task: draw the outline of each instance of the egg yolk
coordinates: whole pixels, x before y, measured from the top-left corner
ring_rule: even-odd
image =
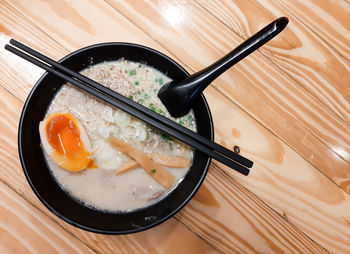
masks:
[[[90,164],[92,164],[92,160],[90,158],[91,153],[86,150],[80,136],[80,133],[77,121],[69,112],[64,114],[55,114],[49,117],[46,123],[46,135],[48,142],[54,150],[54,151],[50,156],[59,166],[67,170],[75,172],[79,171],[85,168]]]

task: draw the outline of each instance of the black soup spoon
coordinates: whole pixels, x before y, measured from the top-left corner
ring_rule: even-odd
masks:
[[[183,80],[179,81],[172,81],[162,86],[158,93],[158,96],[169,112],[174,117],[180,117],[187,114],[198,96],[211,82],[228,69],[270,40],[282,31],[288,23],[288,18],[284,17],[280,17],[268,25],[245,41],[222,58],[211,65],[200,71],[189,76]]]

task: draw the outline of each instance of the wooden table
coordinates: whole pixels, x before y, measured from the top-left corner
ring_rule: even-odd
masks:
[[[245,0],[164,0],[154,1],[108,0],[102,1],[64,0],[0,0],[0,7],[0,117],[0,253],[253,253],[350,253],[350,14],[350,0],[345,0]],[[156,49],[170,56],[192,73],[212,63],[270,22],[279,16],[287,16],[291,22],[280,35],[222,75],[205,92],[214,120],[216,141],[231,149],[236,145],[240,147],[241,154],[253,160],[255,164],[249,176],[243,176],[215,161],[203,185],[189,204],[172,218],[159,226],[144,232],[122,236],[99,235],[78,229],[58,219],[40,203],[26,181],[19,161],[17,147],[17,128],[22,106],[29,92],[43,71],[7,52],[2,48],[10,36],[56,59],[84,46],[106,41],[122,41],[142,44]]]

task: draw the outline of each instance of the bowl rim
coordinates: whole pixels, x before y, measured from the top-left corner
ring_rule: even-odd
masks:
[[[23,153],[22,143],[23,125],[24,118],[33,95],[42,81],[49,74],[46,70],[36,82],[29,93],[23,106],[19,121],[18,132],[18,151],[23,172],[31,188],[41,203],[43,203],[46,208],[63,221],[78,228],[95,233],[113,235],[127,234],[139,232],[152,228],[164,222],[175,215],[179,211],[192,199],[202,184],[209,169],[211,163],[211,159],[209,156],[208,158],[201,176],[192,191],[180,205],[166,216],[147,225],[140,228],[136,228],[128,230],[103,230],[90,227],[76,222],[64,216],[50,205],[42,196],[37,189],[30,176],[25,164],[25,159]],[[154,49],[143,45],[126,42],[105,42],[91,45],[84,47],[70,53],[59,60],[57,62],[61,63],[77,54],[97,47],[114,46],[128,46],[140,48],[149,51],[158,55],[170,62],[187,75],[190,75],[183,67],[170,57]],[[210,109],[205,97],[202,93],[201,98],[203,102],[203,106],[208,114],[210,130],[210,139],[214,141],[214,131],[213,120]]]

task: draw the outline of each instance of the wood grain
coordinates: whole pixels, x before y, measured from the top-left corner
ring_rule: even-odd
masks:
[[[95,240],[92,234],[87,233],[77,229],[75,229],[64,223],[59,222],[62,226],[84,241],[88,245],[95,250],[99,248],[95,246],[97,241],[98,243],[99,241],[101,246],[118,246],[122,245],[124,249],[131,249],[133,239],[127,236],[122,238],[121,236],[118,241],[109,242],[113,239],[98,236],[98,241]],[[273,252],[273,249],[266,245],[265,241],[269,239],[275,238],[275,236],[266,232],[259,233],[259,236],[253,236],[257,233],[254,227],[250,227],[248,231],[251,236],[251,240],[247,242],[250,247],[256,251],[260,248],[269,249]],[[289,240],[294,238],[298,240],[301,239],[306,242],[305,246],[301,243],[302,248],[309,249],[309,245],[313,247],[313,242],[311,241],[298,230],[296,234],[292,229],[293,234],[291,233],[285,233],[286,228],[294,228],[289,223],[285,222],[283,224],[283,233]],[[213,221],[203,229],[203,226],[197,228],[192,226],[192,230],[199,232],[205,236],[206,228],[209,227],[216,230],[221,231],[225,224],[224,221],[227,216],[225,212],[221,212],[224,214],[218,218],[217,221]],[[237,228],[233,227],[232,232],[227,238],[232,242],[238,241],[233,237],[240,233]],[[16,176],[17,175],[11,176],[6,175],[6,181],[13,183],[14,182],[21,182]],[[206,195],[201,199],[203,204],[211,203],[211,197],[216,196],[215,193],[208,197]],[[22,195],[26,195],[27,197],[26,191],[21,190],[21,186],[16,186],[16,189],[20,190]],[[218,244],[214,245],[220,249],[224,250],[228,248]],[[254,241],[257,239],[261,239],[259,245]],[[26,180],[22,179],[22,184],[25,185],[25,181]],[[192,216],[196,217],[198,215],[192,213],[191,217]],[[28,197],[28,200],[32,200],[34,197]],[[264,212],[261,214],[255,216],[264,216]],[[291,247],[282,247],[287,250]],[[7,82],[11,83],[11,79],[7,80]],[[16,153],[16,147],[12,150]],[[274,216],[278,218],[279,217],[276,213]],[[322,250],[319,246],[315,248]],[[16,114],[13,111],[10,115]],[[204,191],[200,190],[199,195]],[[40,207],[40,204],[36,203],[36,205]],[[240,214],[240,212],[235,212],[235,214]],[[12,127],[10,130],[17,129]],[[238,216],[237,218],[238,222],[240,220]],[[277,239],[276,241],[278,242],[281,240]],[[114,248],[106,250],[114,250]],[[277,233],[282,234],[282,231]],[[224,207],[229,208],[227,205]],[[196,208],[196,205],[192,206]],[[194,223],[192,221],[190,225]],[[33,195],[30,191],[28,192]],[[266,208],[268,210],[270,209]]]
[[[208,230],[212,231],[225,232],[219,237],[229,240],[230,244],[213,241],[211,244],[220,250],[225,252],[229,249],[242,244],[239,236],[240,232],[240,228],[244,226],[248,236],[243,249],[251,249],[258,253],[260,248],[276,252],[276,246],[270,246],[265,243],[268,240],[282,246],[280,248],[286,251],[290,249],[297,251],[303,249],[311,250],[315,248],[322,252],[322,249],[311,241],[287,222],[280,219],[277,214],[271,213],[274,220],[278,220],[279,227],[271,233],[265,230],[257,230],[257,228],[263,228],[268,227],[265,221],[261,221],[253,226],[247,227],[251,221],[241,216],[250,210],[244,207],[239,210],[235,207],[231,207],[226,199],[220,202],[216,201],[218,195],[222,195],[215,191],[211,194],[202,188],[196,197],[197,202],[192,202],[190,212],[185,208],[182,216],[186,217],[186,225],[199,234],[204,238],[209,238],[208,234]],[[114,238],[109,238],[97,236],[98,241],[94,240],[94,234],[90,234],[74,228],[64,223],[59,222],[63,227],[77,236],[89,246],[94,249],[100,250],[96,245],[101,246],[106,246],[101,243],[108,243],[108,246],[115,246],[107,250],[112,251],[117,246],[123,245],[123,249],[131,250],[133,238],[127,237],[120,237],[117,242]],[[17,183],[22,182],[22,185],[26,185],[25,179],[19,179],[14,175],[5,174],[2,176],[6,182]],[[269,208],[265,206],[262,210],[252,215],[255,220],[270,216]],[[209,218],[211,218],[211,208],[212,204],[222,208],[217,211],[221,210],[220,215],[216,215],[214,220]],[[33,196],[30,190],[23,190],[21,185],[15,187],[20,191],[21,195],[28,196],[28,192]],[[199,215],[206,217],[208,221],[201,223],[194,221]],[[300,241],[301,238],[306,244],[299,243],[296,248],[287,241]],[[234,223],[227,223],[227,217],[233,214],[236,214]],[[251,197],[254,203],[258,201],[250,192],[245,192],[245,196]],[[217,98],[222,101],[219,94],[213,90],[212,97]],[[220,181],[225,183],[227,186],[231,184],[225,178]],[[236,193],[236,189],[229,189],[226,191]],[[205,206],[209,206],[209,214],[207,210],[202,211]],[[9,126],[5,129],[14,130],[17,128]],[[281,234],[289,240],[281,240]],[[16,146],[12,150],[15,155],[16,152]],[[7,120],[10,123],[16,123],[16,121]],[[34,203],[39,207],[42,207],[38,202]],[[15,112],[11,112],[9,116],[15,115]],[[36,198],[28,197],[28,201]],[[11,137],[11,134],[7,133],[6,136]],[[236,134],[240,132],[243,130],[237,130]],[[224,185],[221,189],[227,189]],[[149,246],[147,250],[153,250]],[[214,172],[209,175],[216,175]],[[226,103],[231,103],[226,99]],[[12,105],[11,108],[17,108]],[[229,232],[228,236],[224,235]],[[13,154],[12,157],[17,157]],[[219,106],[219,113],[221,111]],[[237,224],[241,222],[244,224]]]
[[[254,113],[259,120],[264,121],[263,124],[285,140],[314,165],[319,168],[345,190],[350,192],[349,171],[349,167],[348,163],[344,163],[331,153],[329,158],[322,155],[329,154],[328,148],[321,144],[318,138],[327,141],[327,145],[343,157],[348,158],[349,142],[349,128],[341,122],[336,119],[311,99],[303,95],[304,91],[296,86],[293,81],[282,77],[278,80],[273,81],[266,73],[274,74],[276,70],[262,70],[257,73],[259,79],[264,78],[263,84],[257,82],[253,82],[253,91],[246,90],[246,84],[242,87],[235,87],[235,93],[232,93],[232,86],[226,83],[231,79],[240,83],[251,82],[251,77],[245,74],[252,72],[251,67],[244,70],[240,71],[240,75],[236,72],[226,77],[227,82],[222,85],[225,93],[229,94],[236,101],[242,98],[253,98],[249,101],[243,103],[249,103],[247,108]],[[284,101],[290,102],[290,106],[277,98],[277,93],[285,93],[286,81],[290,87],[288,92],[288,96]],[[196,68],[192,61],[200,56],[205,56],[204,50],[193,56],[184,56],[185,60],[191,60],[191,67]],[[276,122],[274,117],[281,111],[287,114],[286,118],[282,121]],[[269,100],[271,96],[277,101],[269,102],[268,112],[262,98]],[[171,36],[165,32],[152,35],[156,37],[160,35],[165,39]],[[264,84],[276,84],[278,90],[274,91]],[[164,51],[161,47],[156,46],[153,42],[151,46],[159,50]],[[183,35],[183,36],[187,46],[191,40]],[[71,38],[67,43],[67,47],[74,43]],[[11,76],[15,78],[22,76],[15,73]],[[258,100],[251,96],[251,92],[257,95]],[[45,30],[44,24],[39,21],[39,25]],[[55,31],[47,29],[48,33],[55,34]],[[324,130],[326,125],[330,125],[329,131]],[[190,48],[199,48],[202,46],[194,45]],[[271,94],[265,95],[265,90],[270,91]],[[119,20],[117,24],[123,24],[123,20]],[[257,93],[256,88],[261,89],[261,93]],[[253,111],[256,109],[265,109],[257,112]],[[152,10],[145,6],[144,10]],[[174,47],[185,43],[177,43]],[[144,44],[150,44],[147,39]],[[79,47],[79,43],[77,42],[75,47]],[[310,127],[312,132],[304,126]],[[294,120],[296,119],[302,121],[301,123]],[[156,18],[156,13],[151,17]],[[190,35],[194,31],[188,31]],[[197,16],[193,14],[192,19]],[[82,44],[82,40],[77,40]],[[314,127],[319,125],[319,129]],[[294,97],[298,98],[297,102]],[[125,30],[126,24],[123,26]],[[261,104],[257,103],[261,100]]]
[[[233,252],[240,253],[326,253],[328,252],[315,243],[311,241],[304,245],[301,240],[305,237],[299,233],[298,229],[287,224],[285,219],[280,216],[276,217],[276,213],[267,208],[260,200],[251,194],[235,180],[226,174],[217,166],[213,165],[210,170],[205,182],[195,197],[184,210],[180,212],[179,216],[183,222],[192,227],[198,227],[202,230],[201,234],[203,238],[208,240],[212,245],[217,246],[225,253]],[[253,230],[257,233],[253,235],[247,232],[247,228]],[[274,239],[262,237],[266,234],[273,235]],[[228,210],[232,212],[224,214],[222,213]]]
[[[134,26],[130,26],[128,19],[121,15],[119,15],[107,4],[102,1],[85,1],[79,0],[67,2],[65,1],[33,1],[31,6],[22,1],[6,0],[9,6],[22,14],[27,19],[36,25],[46,34],[70,51],[86,46],[97,43],[113,41],[141,43],[147,46],[154,47],[161,51],[165,50],[147,36],[138,28]],[[93,16],[98,16],[98,19],[92,19]]]
[[[346,253],[349,248],[349,196],[288,146],[298,147],[297,142],[291,138],[300,139],[298,152],[315,165],[320,165],[321,170],[328,170],[333,179],[345,189],[349,186],[348,164],[315,138],[314,132],[308,132],[304,122],[295,124],[288,121],[306,119],[315,121],[314,126],[323,126],[338,118],[310,96],[303,97],[295,82],[259,55],[255,54],[253,60],[235,72],[223,77],[216,87],[207,89],[206,95],[213,113],[217,141],[230,148],[234,145],[239,145],[242,153],[255,161],[254,169],[249,177],[243,177],[217,163],[212,167],[204,184],[192,201],[175,217],[179,220],[170,220],[153,230],[126,236],[106,236],[88,233],[59,221],[41,205],[27,185],[18,162],[15,133],[21,105],[19,101],[12,103],[14,98],[2,88],[1,98],[6,98],[1,106],[7,113],[1,113],[1,129],[5,128],[0,157],[0,179],[8,184],[19,194],[66,230],[77,237],[94,251],[104,253],[164,252],[173,254],[174,246],[183,246],[177,250],[184,252],[188,247],[191,253],[200,253],[213,251],[245,253],[265,252],[272,253],[324,253],[326,249],[336,253]],[[130,2],[120,3],[115,8],[129,18],[127,19],[103,3],[89,2],[81,8],[82,2],[74,1],[70,5],[63,2],[48,4],[34,0],[29,8],[24,2],[9,1],[10,7],[4,10],[7,16],[18,20],[14,26],[3,21],[2,31],[15,36],[23,34],[27,26],[34,30],[25,38],[28,42],[38,40],[43,35],[59,40],[46,47],[57,60],[67,52],[100,40],[128,40],[150,46],[177,57],[191,70],[198,70],[231,48],[233,42],[225,43],[228,37],[233,37],[238,44],[240,39],[197,6],[182,2],[184,13],[191,21],[187,24],[180,24],[177,30],[159,14],[169,6],[159,0],[156,7],[142,4],[135,6]],[[15,74],[7,76],[1,67],[0,72],[1,84],[23,101],[35,78],[23,77],[23,83],[16,83]],[[332,134],[330,141],[340,133],[339,140],[348,135],[337,119],[334,124],[320,132]],[[233,81],[248,86],[247,91],[236,94],[228,93],[228,100],[218,90],[226,92],[237,86]],[[270,111],[265,121],[263,112],[258,112],[264,103],[255,104],[260,95]],[[99,20],[90,20],[91,13],[108,14]],[[103,22],[109,22],[109,27],[115,27],[118,33],[108,33]],[[312,105],[302,106],[293,111],[294,104],[303,105],[304,100]],[[320,125],[314,112],[321,115],[325,122]],[[287,90],[278,87],[279,82],[287,82]],[[273,115],[283,116],[277,126]],[[296,101],[291,98],[294,91],[299,91]],[[273,84],[259,91],[258,85]],[[220,30],[228,35],[217,35],[214,30]],[[14,64],[3,58],[0,63]],[[258,124],[251,116],[259,120],[266,128]],[[270,132],[271,130],[283,139],[287,144]],[[199,21],[200,14],[208,20]],[[248,105],[239,98],[249,99]],[[268,103],[271,97],[277,103]],[[64,25],[67,33],[59,29]],[[263,72],[273,76],[270,80]],[[208,242],[213,248],[206,244],[201,238]],[[39,10],[46,10],[39,16]],[[291,111],[294,117],[287,117]],[[297,135],[289,136],[295,130]],[[188,229],[198,234],[200,239]],[[160,237],[163,244],[157,243]],[[151,37],[163,45],[156,43]]]
[[[289,14],[294,16],[302,23],[314,32],[314,35],[318,37],[349,61],[350,61],[350,47],[349,43],[350,39],[350,29],[349,25],[350,7],[349,2],[343,1],[330,1],[332,0],[318,1],[313,0],[305,1],[297,0],[292,2],[285,0],[276,0],[276,2],[282,6]]]
[[[290,20],[287,30],[265,46],[259,50],[299,83],[303,87],[348,123],[350,123],[350,86],[350,64],[336,52],[331,45],[320,39],[318,35],[324,35],[323,30],[327,30],[327,37],[322,37],[328,41],[336,41],[346,45],[350,40],[350,31],[347,25],[350,14],[350,8],[343,8],[348,5],[341,1],[333,1],[334,5],[325,0],[321,5],[319,1],[303,1],[304,4],[287,1],[282,1],[288,9],[281,7],[278,0],[216,1],[198,0],[201,4],[243,38],[247,38],[264,25],[281,16],[287,16]],[[301,9],[304,16],[303,23],[292,14],[298,13],[297,8]],[[324,12],[321,8],[326,8],[333,11]],[[310,30],[310,24],[314,29]],[[323,22],[328,24],[323,26]]]
[[[81,241],[64,230],[56,223],[51,220],[35,207],[28,203],[23,198],[10,188],[0,181],[0,252],[3,253],[95,253],[81,242]]]
[[[331,112],[313,96],[309,94],[292,79],[260,54],[257,51],[219,77],[213,84],[219,90],[283,140],[289,145],[346,191],[350,193],[350,168],[349,164],[350,156],[350,127]],[[208,16],[206,11],[190,1],[183,1],[179,4],[175,1],[166,1],[148,2],[143,4],[135,5],[128,1],[119,2],[112,0],[107,0],[111,5],[126,16],[132,17],[132,21],[144,30],[163,45],[171,52],[176,55],[188,66],[194,70],[199,70],[210,64],[231,50],[233,46],[242,42],[241,38],[212,16]],[[190,21],[172,26],[163,15],[167,8],[178,8],[183,10],[183,16],[189,17]],[[277,48],[284,47],[280,39]],[[180,37],[176,30],[181,28],[182,32]],[[220,35],[215,31],[220,30]],[[206,15],[206,19],[201,18]],[[280,117],[277,121],[276,116]]]
[[[309,236],[328,250],[337,253],[342,253],[350,248],[349,241],[350,229],[349,224],[350,196],[338,187],[284,143],[262,126],[256,125],[254,120],[237,108],[230,106],[229,100],[220,97],[219,92],[212,88],[208,88],[206,95],[208,102],[216,107],[211,107],[216,130],[217,141],[227,147],[240,146],[242,155],[248,153],[256,164],[248,177],[241,176],[223,165],[219,166],[227,174],[254,193],[277,212],[287,220],[295,225]],[[224,184],[223,193],[239,193],[240,190],[229,191]],[[260,215],[256,217],[265,218],[269,215]],[[215,172],[216,179],[223,181]],[[252,198],[245,195],[245,200]],[[253,201],[252,207],[257,207]],[[213,186],[220,186],[216,182]]]
[[[29,46],[34,47],[41,52],[42,52],[52,58],[53,56],[51,49],[55,47],[55,52],[56,52],[63,57],[65,51],[62,47],[58,45],[49,37],[39,29],[36,28],[32,25],[21,15],[7,4],[5,2],[1,2],[0,7],[0,30],[1,34],[0,39],[0,69],[3,70],[0,80],[3,86],[13,94],[14,94],[23,101],[24,101],[33,85],[44,72],[43,70],[37,67],[30,65],[24,60],[10,53],[4,49],[4,45],[8,42],[11,37],[15,37],[19,40],[24,42]],[[15,85],[13,86],[8,84],[7,79],[10,79]],[[28,40],[32,34],[38,35],[32,40]],[[7,64],[16,67],[14,68],[9,68]]]

